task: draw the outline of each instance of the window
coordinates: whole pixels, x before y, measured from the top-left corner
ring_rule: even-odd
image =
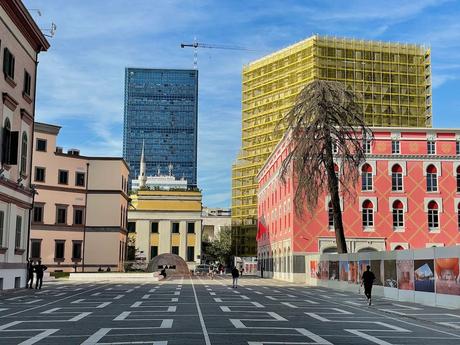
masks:
[[[457,193],[460,193],[460,166],[458,166],[456,170],[456,181],[457,189]]]
[[[179,233],[179,223],[172,223],[172,233]]]
[[[33,222],[36,223],[43,223],[43,216],[44,206],[42,205],[34,205],[33,212]]]
[[[368,164],[364,164],[362,168],[362,191],[371,191],[373,188],[372,183],[373,185],[372,176],[372,167]]]
[[[151,225],[151,233],[158,233],[159,231],[159,223],[157,222],[152,222]]]
[[[427,143],[427,154],[433,155],[434,153],[435,155],[435,141],[431,140],[428,140]]]
[[[403,213],[404,209],[403,204],[401,201],[397,200],[395,202],[394,200],[392,207],[393,223],[393,227],[396,228],[400,228],[404,227],[404,215]]]
[[[40,259],[41,257],[41,240],[37,239],[31,239],[31,258],[34,259]]]
[[[28,96],[32,95],[31,94],[31,76],[25,69],[24,71],[24,78],[23,93]]]
[[[460,231],[460,202],[457,206],[457,222],[458,228]]]
[[[438,204],[434,201],[430,201],[428,205],[428,228],[431,230],[440,228],[439,227],[439,219]]]
[[[13,165],[17,165],[18,151],[18,137],[19,131],[11,131],[11,125],[10,120],[6,117],[3,129],[2,138],[2,164]]]
[[[27,134],[24,132],[22,136],[21,153],[21,160],[20,171],[21,175],[25,176],[27,172],[27,157],[28,143]]]
[[[403,179],[402,168],[399,164],[395,164],[392,168],[391,177],[392,175],[392,191],[403,191]]]
[[[370,154],[371,152],[371,141],[368,139],[363,139],[362,144],[363,152],[366,154]]]
[[[68,184],[68,171],[66,170],[59,170],[58,173],[58,183],[61,184]]]
[[[65,206],[57,206],[56,217],[56,224],[67,224],[67,207]]]
[[[0,213],[0,248],[3,248],[3,244],[4,226],[5,214],[3,210],[1,210]]]
[[[81,208],[74,208],[74,225],[83,225],[84,221],[84,210]]]
[[[363,227],[372,227],[374,226],[374,222],[373,205],[371,201],[367,200],[363,202],[362,207],[362,221]]]
[[[427,182],[427,191],[430,192],[436,192],[438,188],[437,187],[437,170],[435,166],[433,165],[429,165],[427,168],[427,172],[426,176]]]
[[[129,233],[135,233],[136,231],[136,222],[128,222],[128,224],[127,229]]]
[[[334,223],[333,212],[332,202],[330,201],[328,204],[328,225],[330,228],[334,227]]]
[[[82,258],[82,242],[80,241],[72,241],[72,260],[78,260]]]
[[[158,246],[151,246],[150,249],[150,258],[152,259],[158,255]]]
[[[46,152],[47,150],[47,140],[43,139],[41,139],[37,138],[36,145],[36,151]]]
[[[195,233],[195,223],[187,223],[187,233]]]
[[[45,168],[41,167],[35,167],[35,176],[34,178],[36,182],[45,182]]]
[[[192,246],[188,246],[187,249],[187,261],[194,261],[194,247]]]
[[[458,139],[456,142],[456,155],[460,155],[460,142]]]
[[[8,78],[14,79],[14,74],[15,60],[14,55],[10,52],[8,48],[4,48],[3,70],[5,77],[10,77]]]
[[[392,154],[400,154],[400,142],[397,140],[393,140],[392,143]]]
[[[22,246],[22,218],[21,216],[17,216],[16,218],[16,222],[15,241],[15,248],[20,249]]]
[[[85,185],[85,173],[80,172],[76,172],[75,179],[75,185],[78,186],[84,187]]]
[[[63,240],[55,240],[55,260],[64,260],[65,248],[65,241]]]
[[[179,255],[179,246],[172,246],[171,251],[172,254]]]

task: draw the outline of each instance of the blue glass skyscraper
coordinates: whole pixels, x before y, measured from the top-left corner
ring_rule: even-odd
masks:
[[[125,77],[124,129],[123,138],[123,156],[131,168],[131,178],[137,178],[143,142],[145,143],[145,155],[147,175],[156,175],[159,169],[161,174],[167,174],[169,164],[173,165],[173,175],[177,178],[186,178],[189,186],[196,186],[197,176],[197,123],[198,93],[198,70],[163,69],[125,68]]]

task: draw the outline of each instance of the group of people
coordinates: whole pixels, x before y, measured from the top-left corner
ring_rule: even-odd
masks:
[[[48,266],[42,265],[41,261],[39,261],[36,265],[33,260],[28,260],[27,263],[27,274],[28,272],[27,279],[26,288],[33,288],[34,275],[35,273],[35,289],[41,289],[43,281],[44,271],[46,271],[47,267]]]

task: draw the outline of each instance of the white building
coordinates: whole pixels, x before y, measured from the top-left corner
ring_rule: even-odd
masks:
[[[203,233],[203,238],[202,238],[204,242],[212,242],[219,234],[222,229],[231,227],[231,208],[215,208],[203,207],[202,213]]]

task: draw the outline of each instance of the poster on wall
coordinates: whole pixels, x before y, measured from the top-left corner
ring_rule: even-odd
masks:
[[[337,261],[330,261],[329,264],[329,280],[338,280],[339,278],[339,262]]]
[[[396,265],[397,265],[398,287],[401,290],[414,290],[414,261],[412,260],[397,260]]]
[[[456,295],[460,295],[460,275],[459,258],[436,258],[435,261],[436,293],[443,294]]]
[[[414,271],[415,287],[415,291],[432,292],[436,291],[435,290],[434,263],[434,259],[421,259],[417,260],[414,260]]]
[[[323,280],[328,280],[329,278],[329,262],[327,261],[321,261],[320,264],[320,279]]]
[[[374,274],[376,278],[374,281],[374,285],[382,285],[381,272],[381,260],[371,260],[370,265],[371,266],[371,270]]]
[[[363,273],[367,270],[367,266],[370,265],[370,260],[368,259],[364,259],[366,260],[359,260],[358,263],[358,282],[361,282],[361,278]]]
[[[396,264],[396,260],[383,260],[384,265],[383,263],[384,269],[383,271],[384,275],[384,286],[386,287],[397,288],[397,275]]]
[[[312,260],[314,261],[310,261],[310,277],[318,279],[319,278],[318,263],[316,260]]]
[[[347,261],[340,261],[339,264],[339,280],[344,281],[348,281],[349,279],[349,262]]]
[[[358,263],[355,261],[349,261],[349,271],[348,280],[350,283],[354,283],[357,284],[358,282],[357,275],[358,277]]]

